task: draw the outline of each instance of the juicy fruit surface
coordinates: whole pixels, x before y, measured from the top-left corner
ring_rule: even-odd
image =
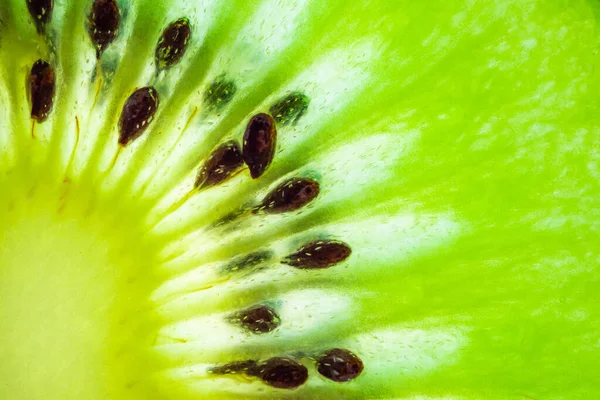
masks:
[[[98,1],[113,7],[106,25],[119,27],[94,36],[93,1],[6,0],[0,14],[0,396],[10,400],[262,398],[339,399],[590,399],[599,397],[600,320],[596,294],[600,286],[598,244],[599,153],[598,4],[592,1],[371,1],[357,2],[327,1]],[[53,90],[31,90],[30,82],[49,83],[31,72],[33,65],[52,66]],[[246,134],[254,116],[269,114],[276,125],[254,135]],[[243,152],[245,136],[259,137],[252,158]],[[229,155],[222,148],[233,140],[242,146]],[[143,108],[131,96],[146,87]],[[331,252],[315,243],[335,243]],[[36,6],[54,4],[47,13]]]

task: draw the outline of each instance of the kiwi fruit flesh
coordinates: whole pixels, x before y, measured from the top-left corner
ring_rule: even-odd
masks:
[[[600,399],[600,349],[598,224],[600,187],[599,29],[600,4],[594,0],[326,1],[4,0],[0,13],[0,400],[374,399]]]

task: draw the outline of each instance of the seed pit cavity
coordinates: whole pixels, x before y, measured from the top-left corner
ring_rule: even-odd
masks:
[[[270,386],[282,389],[294,389],[305,383],[308,378],[308,371],[306,367],[294,360],[287,358],[276,357],[268,360],[259,366],[258,376],[259,376],[261,380]]]
[[[89,17],[88,33],[96,50],[96,57],[99,59],[108,46],[114,41],[118,34],[121,16],[118,6],[115,0],[94,0]]]
[[[267,261],[273,257],[273,252],[269,250],[261,250],[245,255],[236,258],[229,262],[225,268],[225,272],[231,272],[242,271],[250,269],[254,267]]]
[[[344,261],[351,255],[351,248],[346,244],[340,241],[330,240],[316,240],[306,244],[296,251],[295,253],[291,254],[280,262],[301,269],[319,269],[328,268]]]
[[[268,333],[279,327],[281,321],[279,316],[273,308],[265,305],[257,305],[241,311],[234,316],[237,323],[238,323],[248,331],[255,334]]]
[[[195,188],[204,188],[216,185],[226,180],[242,167],[244,163],[240,147],[236,141],[228,141],[214,150],[199,171],[195,184]]]
[[[281,184],[267,196],[259,206],[252,211],[255,213],[261,210],[270,214],[275,214],[293,211],[305,206],[318,196],[320,189],[319,183],[313,179],[305,178],[291,178]]]
[[[208,109],[220,109],[230,102],[237,90],[235,82],[231,80],[227,80],[224,76],[220,76],[208,87],[204,93],[204,101],[206,104]]]
[[[243,139],[243,155],[245,163],[248,165],[252,179],[255,179],[261,176],[265,171],[272,161],[275,153],[277,132],[273,118],[267,114],[261,113],[252,117],[246,128]]]
[[[310,101],[307,96],[300,92],[293,92],[281,99],[270,107],[269,111],[278,124],[283,125],[296,124],[301,117],[306,113]]]
[[[140,136],[147,128],[153,119],[159,104],[159,99],[158,92],[152,87],[145,87],[135,90],[126,101],[123,107],[119,125],[120,129],[119,144],[124,146]]]
[[[364,367],[362,361],[354,354],[348,350],[344,349],[336,348],[327,351],[318,358],[317,365],[317,369],[320,374],[330,380],[337,382],[346,382],[354,379],[360,375]]]
[[[158,42],[155,54],[155,58],[158,69],[161,70],[172,66],[181,60],[187,49],[191,33],[191,29],[189,21],[187,18],[180,18],[169,25],[163,32]]]
[[[237,361],[221,365],[210,369],[210,372],[214,374],[225,375],[232,375],[237,374],[244,373],[250,376],[256,376],[258,372],[258,362],[254,360],[246,360],[244,361]]]
[[[52,15],[53,7],[53,0],[26,0],[27,4],[28,10],[36,26],[37,32],[42,35],[46,25],[50,20]]]
[[[31,118],[39,123],[44,122],[48,117],[53,105],[55,90],[55,72],[53,67],[47,62],[41,59],[35,62],[31,70],[29,81],[29,88],[31,99]]]

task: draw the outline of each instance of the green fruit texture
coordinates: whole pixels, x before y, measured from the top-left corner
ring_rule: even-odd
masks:
[[[599,247],[600,157],[599,2],[595,0],[256,0],[2,0],[0,6],[0,400],[390,399],[435,400],[600,400],[600,258]]]

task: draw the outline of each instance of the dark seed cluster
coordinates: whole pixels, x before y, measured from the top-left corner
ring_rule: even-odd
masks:
[[[43,60],[37,60],[32,67],[29,78],[29,87],[31,102],[31,118],[39,123],[44,122],[48,117],[53,105],[55,90],[55,72],[53,67],[47,62]]]
[[[43,34],[45,27],[50,20],[52,15],[54,4],[54,0],[25,0],[27,3],[27,7],[36,27],[38,33]]]
[[[295,389],[307,382],[309,375],[308,368],[295,359],[287,357],[274,357],[260,363],[255,360],[248,360],[229,363],[214,367],[209,371],[214,374],[224,375],[243,374],[250,377],[258,378],[268,385],[280,389]],[[331,381],[339,383],[347,382],[357,378],[363,372],[363,363],[356,355],[347,349],[335,348],[324,352],[316,358],[316,368],[320,375]]]
[[[121,17],[119,8],[115,0],[94,0],[89,17],[88,26],[88,31],[93,44],[96,50],[96,55],[99,59],[106,49],[117,37],[119,29]]]
[[[251,118],[244,133],[242,156],[252,178],[259,178],[266,170],[272,162],[276,148],[277,135],[276,122],[283,125],[295,123],[307,109],[308,100],[303,94],[293,93],[270,108],[271,114],[257,114]],[[278,389],[295,389],[303,385],[309,378],[308,369],[301,363],[293,358],[283,357],[273,357],[261,363],[253,360],[236,362],[215,367],[212,372],[218,374],[240,374],[258,378],[268,385]],[[320,186],[316,180],[308,178],[292,177],[281,183],[264,198],[260,204],[252,209],[252,213],[276,214],[295,211],[305,206],[319,196]],[[281,263],[300,269],[312,270],[328,268],[341,263],[350,257],[352,250],[348,244],[337,240],[314,240],[305,244],[289,255],[281,259]],[[347,382],[356,378],[361,374],[364,367],[360,358],[350,351],[345,349],[335,348],[315,356],[316,369],[323,377],[334,382]],[[266,305],[257,305],[233,314],[231,322],[254,334],[268,334],[280,326],[281,320],[275,309]],[[232,265],[228,272],[267,261],[259,251],[242,257]],[[212,168],[225,171],[230,169],[222,166],[227,163],[216,163],[212,160],[221,157],[221,146],[207,159],[198,176],[206,176],[206,171]],[[234,167],[238,168],[237,152]]]
[[[131,94],[124,104],[119,121],[119,145],[125,146],[143,134],[153,120],[159,105],[159,93],[154,87],[149,86],[138,89]],[[158,41],[155,53],[155,60],[158,70],[166,69],[178,63],[186,52],[191,35],[191,27],[188,18],[180,18],[167,26]],[[95,0],[90,19],[90,34],[100,57],[102,52],[116,37],[120,16],[119,10],[114,0]],[[209,186],[216,184],[224,180],[236,170],[231,168],[240,150],[229,143],[217,150],[199,173],[196,183],[196,187]]]
[[[194,190],[211,187],[224,182],[246,166],[252,179],[260,179],[272,163],[277,149],[277,126],[295,125],[308,110],[309,100],[303,93],[293,92],[281,98],[269,108],[269,113],[259,113],[250,118],[243,135],[242,147],[234,140],[226,141],[215,148],[201,166],[194,184]],[[222,375],[241,374],[258,379],[275,389],[296,389],[307,382],[309,375],[307,367],[297,360],[289,357],[273,357],[262,361],[252,360],[238,361],[214,367],[210,372]],[[281,183],[263,198],[258,206],[232,214],[234,219],[244,214],[277,214],[295,211],[307,205],[319,196],[320,186],[316,179],[293,177]],[[155,117],[159,106],[159,93],[152,85],[135,90],[124,102],[120,116],[118,144],[125,146],[143,134]],[[281,263],[300,269],[311,270],[328,268],[343,262],[350,257],[352,250],[348,244],[335,240],[312,240],[282,259]],[[88,20],[88,32],[98,59],[118,36],[121,22],[121,12],[116,0],[92,0]],[[31,68],[28,84],[32,120],[40,124],[47,119],[53,107],[56,87],[55,70],[49,62],[39,59]],[[181,18],[167,25],[158,41],[155,52],[155,61],[158,72],[165,70],[180,62],[187,50],[192,32],[189,19]],[[311,357],[319,374],[334,382],[347,382],[356,378],[362,373],[364,367],[360,358],[347,349],[335,348]],[[230,322],[253,334],[268,334],[280,328],[281,319],[275,308],[263,303],[239,311],[228,317]],[[204,100],[207,110],[219,109],[230,102],[237,90],[235,82],[221,75],[204,91]],[[52,15],[55,0],[24,0],[38,32],[43,35]],[[252,269],[273,258],[275,254],[270,250],[261,250],[237,258],[225,265],[223,270],[228,273]]]

